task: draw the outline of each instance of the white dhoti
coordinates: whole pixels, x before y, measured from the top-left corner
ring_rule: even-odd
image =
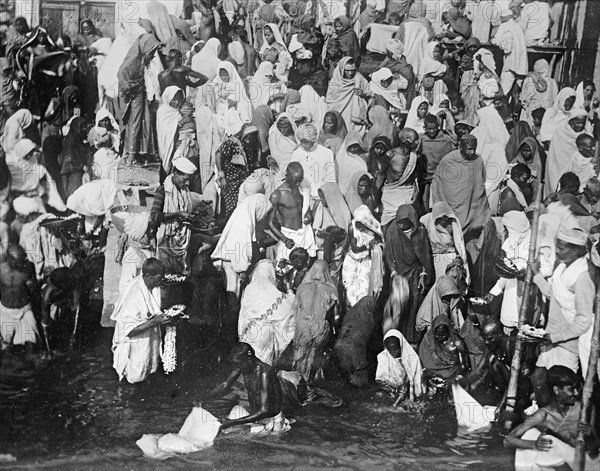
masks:
[[[0,336],[2,340],[3,348],[11,344],[16,345],[23,345],[28,342],[36,344],[40,337],[35,318],[30,303],[20,308],[8,308],[0,303]]]
[[[285,418],[282,412],[273,417],[267,418],[251,424],[250,434],[267,435],[273,433],[283,433],[288,431],[292,428],[289,420]],[[232,408],[228,418],[234,420],[250,415],[249,412],[243,406],[237,405]]]
[[[579,356],[582,372],[583,378],[586,378],[591,350],[591,345],[592,335],[593,331],[594,319],[592,321],[592,327],[585,333],[579,337],[578,342],[578,346]]]
[[[225,274],[226,282],[226,291],[233,293],[239,298],[241,294],[241,280],[240,275],[234,270],[231,262],[222,260],[214,260],[214,266],[223,270]]]
[[[295,245],[292,249],[288,249],[284,243],[280,241],[277,245],[275,251],[275,258],[277,262],[283,259],[288,260],[290,252],[295,248],[304,248],[308,253],[310,257],[315,257],[317,248],[315,241],[314,233],[311,225],[303,224],[301,228],[297,230],[292,230],[281,226],[281,233],[286,237],[294,241]]]
[[[553,366],[559,365],[568,367],[576,373],[578,372],[579,359],[579,355],[570,351],[558,344],[553,344],[553,345],[541,347],[541,352],[536,363],[536,366],[549,369]]]

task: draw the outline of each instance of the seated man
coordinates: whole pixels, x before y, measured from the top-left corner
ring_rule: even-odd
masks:
[[[207,77],[200,73],[196,72],[189,68],[182,65],[183,60],[181,51],[174,49],[170,49],[168,57],[168,68],[158,74],[158,79],[161,93],[161,95],[168,86],[176,86],[185,91],[187,87],[195,88],[203,85],[208,81]]]
[[[64,351],[68,348],[77,328],[77,318],[80,307],[80,292],[79,281],[76,274],[68,268],[62,267],[51,271],[47,284],[42,288],[42,302],[41,306],[42,316],[41,324],[43,329],[44,339],[47,348],[58,348]]]
[[[304,172],[300,163],[291,161],[286,170],[286,180],[271,196],[270,201],[273,207],[269,220],[269,227],[279,241],[275,251],[276,261],[288,259],[291,251],[296,247],[305,248],[311,257],[316,257],[316,247],[313,230],[311,226],[312,216],[308,207],[309,201],[308,195],[303,195],[298,189],[304,178]]]
[[[242,374],[251,410],[249,414],[244,408],[237,406],[231,411],[230,416],[239,415],[244,413],[248,414],[233,419],[229,418],[222,420],[222,429],[244,424],[252,424],[251,433],[261,433],[284,432],[290,429],[290,423],[282,414],[282,392],[276,369],[257,359],[254,350],[249,344],[241,342],[234,346],[230,354],[230,359],[233,365],[234,369],[226,380],[211,392],[211,396],[221,395],[227,391]]]
[[[119,380],[126,378],[129,383],[135,383],[143,381],[151,374],[157,370],[160,353],[161,335],[159,325],[169,323],[169,318],[161,313],[161,297],[159,288],[165,274],[165,265],[156,258],[149,258],[143,263],[142,274],[136,277],[121,294],[110,319],[116,322],[113,338],[112,350],[114,356],[113,367],[119,375]]]
[[[550,403],[525,419],[523,423],[510,432],[504,440],[504,447],[518,448],[515,457],[515,469],[579,469],[575,463],[575,448],[577,435],[580,430],[584,432],[586,444],[585,470],[599,469],[598,450],[599,441],[589,424],[578,425],[580,414],[581,404],[578,400],[579,378],[577,374],[565,366],[553,366],[548,373],[548,384],[552,398]]]
[[[13,345],[24,345],[28,353],[33,353],[33,349],[39,338],[39,333],[32,309],[31,303],[37,288],[36,279],[33,264],[27,260],[25,251],[20,245],[10,245],[0,261],[0,290],[2,297],[0,304],[0,332],[1,350],[11,349]]]

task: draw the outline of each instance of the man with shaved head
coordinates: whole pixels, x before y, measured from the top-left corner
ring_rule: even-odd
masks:
[[[269,220],[269,227],[279,242],[276,248],[276,261],[288,260],[290,252],[295,248],[299,247],[305,249],[311,257],[316,256],[316,246],[312,226],[312,215],[310,209],[310,195],[307,188],[303,195],[300,191],[299,187],[304,178],[304,171],[302,165],[298,162],[291,162],[286,169],[286,177],[284,183],[271,194],[270,201],[273,207]]]
[[[435,172],[431,188],[431,205],[441,201],[449,204],[459,221],[463,230],[465,242],[477,238],[481,232],[489,214],[489,205],[485,189],[486,175],[485,166],[481,157],[476,153],[477,145],[477,138],[470,134],[465,134],[459,141],[459,150],[451,152],[441,160]]]
[[[578,136],[576,140],[576,145],[578,150],[568,161],[562,173],[571,172],[578,176],[580,183],[580,191],[583,191],[588,181],[592,178],[596,178],[597,176],[594,159],[596,151],[596,140],[591,136],[585,133]]]
[[[382,205],[382,226],[385,226],[393,220],[399,207],[404,204],[411,204],[414,199],[416,191],[417,157],[416,151],[419,144],[419,136],[415,130],[408,128],[404,128],[399,134],[400,146],[387,152],[386,157],[388,160],[387,167],[384,167],[385,177],[381,195]]]
[[[582,193],[579,197],[579,199],[585,209],[597,219],[600,218],[600,180],[596,177],[592,177],[587,183],[584,188]]]

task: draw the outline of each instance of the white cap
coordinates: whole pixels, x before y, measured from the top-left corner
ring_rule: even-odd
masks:
[[[186,158],[181,157],[173,161],[173,167],[179,171],[179,172],[192,175],[197,171],[197,167],[189,160]]]

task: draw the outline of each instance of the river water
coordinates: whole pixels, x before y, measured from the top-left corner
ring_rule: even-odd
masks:
[[[285,411],[287,417],[296,420],[289,432],[279,436],[257,438],[238,433],[218,436],[212,449],[159,462],[145,458],[134,443],[144,434],[177,432],[197,399],[227,374],[227,365],[214,372],[205,368],[165,375],[161,371],[152,376],[149,382],[139,385],[120,384],[113,369],[110,348],[112,329],[101,330],[96,345],[83,352],[28,362],[4,358],[0,370],[0,454],[10,454],[17,459],[13,462],[0,462],[0,469],[121,470],[214,469],[373,470],[386,469],[435,470],[466,469],[491,471],[513,469],[513,453],[502,448],[502,439],[497,430],[471,435],[458,431],[453,406],[445,401],[432,403],[417,411],[406,412],[374,398],[375,389],[357,391],[338,380],[326,383],[325,388],[343,398],[345,405],[334,409],[314,404]]]

